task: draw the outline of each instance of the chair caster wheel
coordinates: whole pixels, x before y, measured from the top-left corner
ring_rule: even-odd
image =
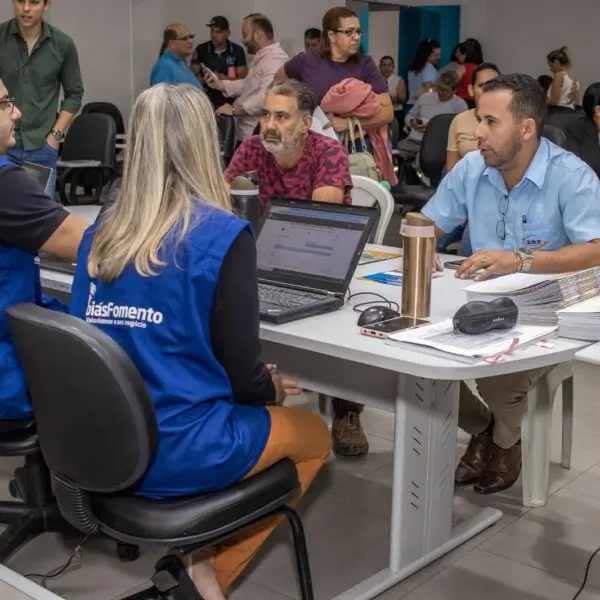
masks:
[[[140,552],[139,547],[134,545],[123,543],[117,543],[117,554],[120,560],[124,562],[132,562],[136,560],[140,557]]]
[[[11,497],[15,499],[20,499],[20,495],[18,485],[16,481],[12,479],[9,483],[8,489]]]

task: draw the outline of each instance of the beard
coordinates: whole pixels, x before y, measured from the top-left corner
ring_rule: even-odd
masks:
[[[514,138],[500,148],[495,148],[487,147],[482,149],[486,151],[483,155],[484,161],[486,165],[491,167],[500,168],[511,162],[518,154],[521,150],[523,145],[519,134],[515,134]]]
[[[273,129],[267,129],[261,133],[261,138],[263,145],[267,151],[277,157],[283,157],[293,155],[297,150],[300,145],[300,142],[304,134],[302,132],[302,124],[300,121],[295,130],[287,136],[283,136]]]

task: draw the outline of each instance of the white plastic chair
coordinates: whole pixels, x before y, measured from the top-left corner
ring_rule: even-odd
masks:
[[[549,483],[551,424],[554,400],[558,389],[562,384],[562,445],[561,466],[566,469],[570,469],[572,444],[574,400],[573,395],[573,379],[572,362],[557,365],[547,376],[541,379],[535,389],[529,394],[527,412],[522,422],[523,492],[523,504],[527,507],[538,507],[545,506],[547,502]]]
[[[352,181],[353,185],[352,194],[352,205],[370,207],[378,205],[380,209],[380,218],[374,238],[374,243],[379,245],[383,244],[386,231],[392,217],[395,205],[394,199],[391,193],[374,180],[363,176],[352,175]]]

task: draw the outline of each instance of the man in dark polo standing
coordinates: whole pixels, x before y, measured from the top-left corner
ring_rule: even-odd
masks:
[[[201,72],[201,63],[217,74],[220,80],[232,80],[245,78],[248,72],[246,55],[243,48],[229,40],[231,34],[228,19],[222,16],[215,16],[207,26],[210,27],[211,40],[197,46],[192,59],[191,69],[204,83],[204,78]],[[207,94],[215,109],[230,102],[219,90],[212,89],[206,86]]]
[[[23,116],[16,129],[16,145],[8,151],[9,160],[19,165],[26,161],[53,168],[53,176],[47,193],[53,197],[56,183],[56,169],[59,145],[70,123],[80,109],[84,91],[76,46],[72,38],[44,21],[44,16],[51,4],[51,0],[13,0],[14,18],[0,24],[0,76],[6,87],[10,96],[21,109]],[[59,107],[61,86],[65,97]]]

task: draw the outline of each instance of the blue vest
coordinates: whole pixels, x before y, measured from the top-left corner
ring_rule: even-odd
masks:
[[[114,282],[105,283],[89,277],[86,267],[97,225],[85,232],[79,251],[78,264],[71,295],[71,313],[99,327],[122,347],[139,369],[154,403],[159,427],[159,443],[155,461],[137,490],[138,494],[151,497],[183,496],[221,488],[243,478],[256,463],[263,451],[270,431],[270,417],[266,408],[235,403],[229,377],[212,352],[210,324],[214,293],[223,261],[233,241],[248,224],[232,214],[198,203],[194,224],[179,245],[175,233],[168,235],[158,254],[167,265],[156,269],[158,275],[142,278],[131,264]]]
[[[39,277],[39,269],[35,261],[35,256],[18,248],[10,248],[0,245],[0,419],[22,419],[31,416],[32,410],[26,391],[25,380],[6,320],[5,313],[6,308],[21,303],[35,303],[40,304],[41,292]],[[16,165],[4,157],[0,157],[0,168]]]

